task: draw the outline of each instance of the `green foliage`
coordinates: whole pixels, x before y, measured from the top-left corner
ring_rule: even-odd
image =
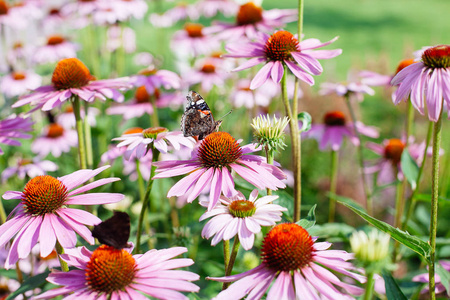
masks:
[[[50,273],[50,271],[46,271],[46,272],[39,274],[29,278],[23,282],[23,284],[15,291],[8,295],[9,296],[5,299],[7,300],[11,300],[21,294],[34,289],[40,287],[46,283],[46,279]]]
[[[405,300],[407,299],[405,295],[403,293],[395,280],[390,273],[385,272],[384,271],[383,276],[385,282],[386,296],[388,300]]]
[[[408,151],[404,151],[402,152],[401,161],[401,165],[403,173],[407,180],[410,184],[413,190],[415,190],[417,186],[417,180],[419,172],[419,168],[417,164]]]
[[[301,128],[299,128],[299,132],[306,132],[310,130],[311,129],[312,119],[311,115],[307,112],[302,112],[298,114],[298,120],[303,122]]]
[[[308,213],[307,217],[304,219],[302,219],[295,223],[301,226],[306,230],[307,230],[311,228],[315,225],[316,221],[315,210],[317,205],[314,205],[310,210]]]

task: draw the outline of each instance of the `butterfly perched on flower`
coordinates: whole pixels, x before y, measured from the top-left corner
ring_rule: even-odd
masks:
[[[197,136],[200,141],[213,132],[217,131],[223,120],[215,121],[210,109],[203,97],[194,91],[190,91],[186,97],[188,102],[181,120],[181,130],[185,137],[193,136],[193,137]]]
[[[114,215],[110,218],[104,221],[97,225],[95,225],[92,231],[92,236],[98,239],[100,243],[119,249],[127,248],[131,246],[128,241],[130,234],[130,218],[128,214],[124,212],[114,211]]]

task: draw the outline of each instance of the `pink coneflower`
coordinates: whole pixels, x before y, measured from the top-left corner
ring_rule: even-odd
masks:
[[[265,64],[257,73],[253,79],[250,88],[254,89],[264,84],[270,76],[274,82],[279,83],[283,77],[284,71],[283,67],[285,64],[296,77],[310,85],[314,85],[314,78],[310,75],[320,75],[323,70],[322,66],[317,59],[329,59],[341,55],[342,49],[313,51],[313,50],[330,44],[338,38],[335,38],[325,43],[322,43],[316,39],[307,39],[300,42],[295,36],[286,31],[277,31],[272,35],[260,34],[256,42],[241,44],[243,43],[229,45],[225,47],[229,53],[225,56],[232,57],[242,57],[251,59],[233,71],[238,71],[252,67],[261,63]]]
[[[124,154],[125,159],[135,158],[139,159],[145,155],[149,149],[151,142],[157,150],[162,153],[167,153],[169,144],[177,150],[183,145],[190,148],[194,147],[195,141],[192,137],[184,137],[181,132],[169,132],[168,129],[162,127],[146,128],[145,130],[141,128],[132,128],[120,137],[112,139],[115,140],[121,141],[116,147],[123,147],[127,146],[127,150]]]
[[[198,61],[198,62],[194,68],[192,68],[188,71],[182,76],[187,84],[192,85],[196,84],[200,84],[202,91],[208,92],[215,86],[221,88],[225,85],[225,80],[229,77],[229,73],[224,70],[222,66],[217,60],[207,59]]]
[[[211,18],[215,16],[219,13],[222,13],[224,16],[229,17],[236,14],[239,8],[239,6],[235,1],[231,0],[201,0],[196,2],[193,7],[202,15],[207,18]]]
[[[90,102],[97,98],[104,101],[109,98],[121,103],[125,97],[117,90],[123,90],[131,88],[128,78],[123,78],[100,80],[96,80],[90,73],[89,69],[77,58],[70,58],[59,61],[52,75],[52,85],[44,86],[38,88],[30,94],[23,97],[11,107],[19,107],[27,104],[36,105],[45,111],[58,107],[64,102],[77,95],[82,100]]]
[[[208,35],[209,29],[200,24],[196,23],[189,23],[185,25],[183,30],[178,31],[174,33],[171,43],[171,48],[177,55],[181,56],[196,57],[200,55],[204,55],[220,49],[220,43],[218,39],[210,35]]]
[[[440,117],[444,103],[450,109],[450,45],[440,45],[439,46],[431,47],[424,51],[419,62],[410,65],[401,70],[392,80],[391,85],[399,85],[395,95],[395,104],[405,101],[410,97],[412,105],[422,114],[424,114],[425,103],[423,99],[426,99],[426,104],[428,112],[428,116],[430,120],[436,122]]]
[[[133,18],[140,20],[144,17],[146,12],[147,12],[148,6],[145,0],[116,0],[114,1],[109,1],[113,9],[118,11],[122,14],[120,15],[124,18],[120,21],[124,21]]]
[[[51,123],[43,129],[43,134],[39,137],[34,140],[31,146],[31,150],[37,154],[41,157],[45,157],[50,153],[55,157],[60,157],[62,153],[66,153],[70,151],[72,147],[76,147],[78,144],[78,139],[77,132],[72,129],[65,129],[59,124],[55,123]]]
[[[260,32],[272,32],[277,28],[285,27],[286,24],[297,19],[297,10],[293,9],[280,9],[264,10],[252,1],[250,1],[240,6],[237,12],[235,22],[232,24],[219,22],[212,26],[211,31],[217,32],[217,37],[224,40],[235,41],[246,37],[250,39],[255,39]]]
[[[138,74],[131,77],[131,81],[134,86],[138,87],[145,86],[148,93],[154,93],[154,90],[163,88],[168,89],[177,89],[181,87],[181,80],[179,76],[175,73],[171,71],[165,70],[158,70],[151,66],[148,68],[140,71]]]
[[[348,137],[355,146],[359,146],[359,140],[354,130],[354,124],[348,123],[344,114],[340,111],[333,111],[325,114],[324,117],[323,124],[313,124],[308,132],[304,132],[303,135],[306,138],[311,138],[316,139],[319,144],[319,149],[323,151],[329,148],[334,151],[338,151],[342,145],[344,137]],[[356,125],[358,132],[363,135],[373,138],[377,138],[379,135],[378,131],[373,127],[366,126],[360,122],[357,122]]]
[[[31,160],[22,158],[18,160],[15,166],[9,167],[3,170],[1,176],[2,182],[6,182],[8,178],[9,178],[15,175],[20,179],[25,179],[25,176],[28,176],[29,178],[33,178],[37,176],[44,175],[48,172],[52,172],[57,170],[58,166],[54,162],[46,160],[42,160],[38,157],[35,157]]]
[[[56,123],[60,124],[63,128],[68,129],[70,129],[75,128],[76,124],[76,120],[73,111],[73,105],[69,105],[65,107],[64,111],[63,111],[55,117]],[[100,114],[100,113],[99,109],[90,106],[88,109],[87,116],[87,120],[88,124],[92,127],[96,127],[96,116]],[[80,113],[82,119],[84,120],[85,116],[85,110],[81,110]]]
[[[149,18],[151,24],[156,27],[170,27],[179,21],[188,19],[193,20],[197,20],[199,17],[199,12],[193,5],[188,5],[184,2],[178,2],[175,7],[166,11],[162,14],[152,13]]]
[[[66,58],[72,58],[76,57],[77,46],[73,43],[66,40],[63,36],[59,35],[54,35],[49,37],[48,37],[46,45],[40,47],[35,50],[32,57],[33,62],[38,64],[53,63]]]
[[[128,27],[123,27],[116,25],[108,27],[106,34],[107,36],[106,46],[109,52],[113,52],[123,47],[124,53],[134,53],[136,50],[136,36],[135,32],[132,28]]]
[[[373,95],[375,94],[375,91],[366,84],[361,81],[355,81],[349,80],[348,82],[342,83],[336,83],[326,82],[321,84],[319,92],[320,95],[326,95],[335,94],[339,96],[345,97],[349,97],[350,101],[354,99],[360,102],[364,100],[364,94]]]
[[[450,291],[446,290],[446,285],[443,284],[439,274],[435,274],[435,290],[436,294],[440,294],[441,293],[446,292],[447,297],[450,297]],[[428,272],[426,273],[417,275],[412,278],[412,281],[417,282],[429,283],[429,276]],[[450,272],[450,261],[442,260],[440,260],[439,263],[443,268],[446,272]],[[427,285],[422,291],[421,293],[427,293],[429,290],[429,286]]]
[[[22,95],[28,92],[37,88],[41,85],[42,80],[40,76],[32,71],[21,72],[19,71],[15,71],[3,77],[0,84],[0,91],[4,94],[9,98]]]
[[[230,96],[231,101],[235,107],[241,107],[243,106],[250,109],[256,106],[260,106],[265,107],[269,106],[271,99],[277,95],[281,91],[279,85],[271,81],[265,82],[267,83],[258,88],[254,90],[250,89],[250,79],[239,79],[236,83]]]
[[[262,263],[256,268],[240,274],[219,278],[211,277],[207,279],[223,282],[237,281],[216,296],[215,299],[240,299],[248,295],[248,299],[262,299],[268,289],[267,299],[353,299],[347,294],[359,295],[363,294],[363,289],[353,285],[340,281],[332,271],[357,280],[361,283],[365,282],[365,277],[354,272],[355,268],[348,260],[354,259],[354,255],[340,250],[327,250],[332,244],[327,242],[317,242],[299,225],[292,223],[285,223],[276,226],[264,238],[261,254]]]
[[[12,146],[19,146],[22,144],[19,142],[14,139],[23,138],[28,139],[32,136],[26,132],[31,132],[33,123],[30,118],[26,117],[12,115],[6,119],[0,120],[0,144],[4,144]],[[0,156],[4,153],[0,147]]]
[[[112,203],[120,201],[125,196],[115,193],[84,193],[94,188],[112,182],[120,180],[119,178],[104,178],[79,187],[110,166],[105,166],[94,170],[87,169],[77,171],[68,175],[58,178],[47,175],[34,177],[26,185],[23,192],[15,191],[7,191],[3,196],[4,200],[18,199],[22,201],[11,213],[7,222],[0,226],[0,248],[16,236],[11,246],[5,264],[5,268],[11,267],[20,259],[27,257],[35,244],[40,241],[40,252],[43,257],[48,256],[54,248],[57,240],[63,248],[74,248],[77,241],[76,232],[89,243],[94,245],[94,239],[90,231],[85,225],[91,226],[102,222],[99,218],[85,211],[68,207],[68,205],[94,205]]]
[[[24,29],[27,25],[26,19],[23,18],[18,11],[9,5],[6,1],[0,0],[0,23],[1,25],[5,25],[15,29]]]
[[[259,156],[247,154],[257,151],[254,144],[252,144],[241,147],[237,141],[229,134],[225,132],[214,132],[207,136],[193,152],[191,160],[184,160],[162,161],[154,163],[157,167],[156,172],[159,173],[154,178],[163,178],[176,176],[184,174],[190,174],[182,179],[169,190],[167,197],[178,196],[184,195],[192,186],[193,188],[189,195],[187,201],[192,202],[209,183],[211,186],[211,191],[209,200],[208,210],[211,210],[219,200],[221,193],[227,197],[231,197],[237,192],[234,187],[234,181],[231,175],[232,169],[243,178],[259,189],[269,188],[273,190],[286,187],[281,180],[285,178],[284,173],[276,167],[265,162],[265,158]]]
[[[84,17],[92,14],[99,9],[102,4],[105,1],[87,0],[78,0],[73,2],[67,3],[61,8],[61,14],[64,16],[69,16],[78,15]]]
[[[183,247],[176,247],[159,250],[153,249],[141,255],[132,256],[129,249],[116,249],[110,246],[102,245],[92,252],[84,247],[69,250],[67,254],[63,254],[61,258],[76,269],[66,272],[53,270],[47,279],[51,283],[64,287],[50,290],[34,298],[37,299],[52,299],[57,296],[63,295],[68,296],[64,299],[78,299],[82,298],[103,300],[112,299],[148,299],[140,293],[159,299],[183,299],[187,298],[179,292],[199,292],[199,287],[191,282],[199,279],[198,275],[188,271],[175,269],[187,267],[195,263],[191,258],[174,258],[188,251]]]
[[[261,231],[261,226],[272,226],[281,220],[282,211],[286,211],[287,209],[279,205],[271,203],[279,197],[277,196],[265,196],[257,199],[258,194],[258,190],[254,189],[250,195],[248,201],[240,191],[235,196],[229,197],[221,196],[220,200],[213,209],[205,213],[200,217],[199,222],[212,217],[204,227],[202,231],[202,237],[208,239],[214,236],[211,242],[212,247],[216,245],[222,240],[229,240],[237,235],[242,246],[245,250],[249,250],[253,247],[255,235]]]

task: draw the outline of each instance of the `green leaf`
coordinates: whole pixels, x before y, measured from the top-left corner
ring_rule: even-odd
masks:
[[[5,300],[11,300],[18,296],[19,295],[31,290],[32,290],[41,286],[46,282],[46,279],[50,273],[50,271],[46,271],[46,272],[39,274],[29,278],[23,282],[23,283],[17,290],[10,294],[8,296]]]
[[[450,274],[447,270],[443,268],[441,264],[437,263],[439,264],[436,264],[436,272],[439,276],[441,280],[441,282],[444,286],[446,290],[446,291],[450,291]]]
[[[310,130],[311,128],[312,118],[310,114],[306,112],[302,112],[298,114],[298,120],[301,121],[302,121],[302,126],[299,130],[299,132],[306,132]]]
[[[383,277],[385,282],[386,296],[388,300],[407,300],[406,296],[403,293],[395,280],[392,276],[392,275],[386,272],[383,272]]]
[[[416,194],[414,198],[419,201],[426,202],[431,202],[431,194]],[[444,204],[442,205],[450,204],[450,199],[448,198],[442,197],[444,196],[439,196],[438,198],[439,204]]]
[[[342,196],[329,192],[327,194],[328,197],[336,199],[336,201],[344,203],[361,211],[365,212],[365,209],[358,203],[353,199],[348,197]]]
[[[409,151],[403,151],[402,155],[401,156],[401,166],[403,173],[407,180],[410,184],[413,190],[415,190],[417,186],[417,180],[419,172],[419,168],[417,164],[410,154]]]
[[[316,222],[315,211],[317,205],[315,204],[309,211],[307,216],[306,219],[302,219],[295,223],[301,226],[306,230],[307,230],[315,225]]]
[[[410,234],[392,226],[386,223],[376,219],[370,216],[366,213],[346,203],[339,201],[340,203],[354,211],[357,214],[371,224],[382,231],[389,234],[393,239],[399,242],[422,256],[428,263],[430,258],[431,246],[426,242],[415,236],[411,236]]]

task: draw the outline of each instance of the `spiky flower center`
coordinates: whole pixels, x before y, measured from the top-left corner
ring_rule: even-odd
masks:
[[[138,73],[138,75],[142,75],[149,76],[155,75],[157,71],[157,69],[153,68],[149,68],[141,70]]]
[[[14,72],[13,71],[12,76],[13,79],[18,81],[23,80],[26,78],[26,74],[23,72]]]
[[[55,89],[60,90],[64,90],[72,88],[80,88],[87,85],[90,80],[94,80],[94,77],[90,73],[89,69],[77,58],[67,58],[59,61],[53,73],[52,78],[52,83]]]
[[[399,64],[396,70],[396,73],[395,74],[399,73],[402,70],[406,67],[414,63],[415,63],[414,59],[404,59],[406,60],[402,60]]]
[[[21,49],[23,48],[23,44],[20,42],[15,42],[13,46],[13,49],[16,50]]]
[[[294,36],[294,35],[287,31],[278,31],[269,37],[267,41],[264,49],[266,56],[269,60],[276,61],[292,60],[291,52],[298,52],[298,46],[299,42]]]
[[[151,138],[155,140],[160,133],[166,132],[170,131],[166,128],[162,127],[151,127],[153,128],[148,128],[146,129],[142,132],[144,137],[147,138]]]
[[[32,178],[26,185],[23,192],[22,201],[25,210],[28,214],[36,216],[39,215],[41,216],[47,213],[53,213],[63,205],[67,199],[68,191],[65,185],[60,180],[48,175],[42,175]]]
[[[203,30],[203,25],[195,23],[187,23],[184,28],[187,33],[189,37],[194,38],[198,38],[203,37],[202,28]]]
[[[201,67],[201,72],[203,73],[212,74],[210,73],[215,73],[215,66],[212,64],[204,64],[202,68]]]
[[[56,123],[52,123],[48,126],[47,135],[45,135],[49,138],[56,138],[61,137],[64,133],[64,128],[60,125]]]
[[[385,146],[384,153],[384,157],[392,162],[393,165],[397,165],[401,160],[401,158],[405,145],[400,139],[390,139]]]
[[[250,217],[251,216],[255,214],[256,208],[253,202],[244,199],[242,200],[236,200],[231,203],[228,207],[229,212],[234,216],[240,218]]]
[[[284,223],[276,226],[268,233],[264,239],[261,251],[261,257],[264,263],[272,269],[278,271],[290,271],[300,269],[312,262],[314,254],[314,243],[308,232],[302,227],[294,223]]]
[[[123,249],[116,249],[110,246],[102,245],[93,252],[90,260],[87,264],[85,271],[86,281],[90,289],[96,292],[110,294],[117,291],[123,291],[133,280],[137,271],[137,266],[135,260],[130,253]]]
[[[221,168],[237,161],[242,155],[242,149],[234,138],[229,134],[225,132],[213,132],[204,139],[202,143],[198,149],[198,157],[203,167],[208,168]]]
[[[55,36],[50,36],[47,40],[47,45],[51,45],[52,46],[61,44],[66,41],[65,40],[64,37],[63,37],[59,35],[53,35]]]
[[[346,123],[346,119],[344,113],[340,111],[335,111],[325,114],[324,119],[324,123],[328,126],[344,126]]]
[[[441,45],[433,47],[426,49],[422,55],[422,58],[424,65],[430,68],[449,68],[450,66],[450,45]]]
[[[33,161],[30,159],[21,159],[18,163],[19,166],[23,166],[31,164]]]
[[[57,259],[58,255],[56,251],[57,250],[53,250],[50,254],[45,257],[40,256],[40,259],[45,261],[49,261],[53,259]]]
[[[151,98],[150,97],[152,96],[156,98],[157,99],[159,99],[160,95],[160,90],[158,89],[154,89],[154,93],[152,95],[148,93],[147,88],[146,90],[145,86],[141,86],[137,88],[135,94],[135,98],[137,103],[149,103]]]
[[[4,15],[8,14],[8,9],[9,11],[8,4],[4,1],[0,0],[0,15]]]
[[[56,8],[51,8],[48,13],[50,15],[55,16],[60,15],[60,10]]]
[[[255,24],[263,20],[262,12],[262,8],[257,6],[252,2],[248,2],[248,3],[241,5],[239,10],[237,14],[236,21],[237,25],[241,26],[244,25],[248,25]]]
[[[128,129],[123,133],[124,135],[127,134],[141,133],[143,132],[143,128],[138,127],[134,127],[129,129]]]

